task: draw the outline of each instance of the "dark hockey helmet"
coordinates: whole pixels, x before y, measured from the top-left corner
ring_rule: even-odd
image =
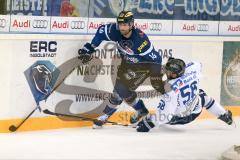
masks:
[[[117,23],[129,23],[134,22],[134,20],[133,13],[130,11],[121,11],[118,16],[117,19]]]
[[[169,57],[167,64],[166,62],[165,68],[166,72],[169,72],[177,75],[178,76],[174,78],[176,78],[180,77],[184,74],[186,65],[184,61],[180,59],[170,58]]]

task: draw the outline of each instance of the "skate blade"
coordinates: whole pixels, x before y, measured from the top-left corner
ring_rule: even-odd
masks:
[[[104,126],[95,125],[95,123],[92,127],[92,129],[102,129],[103,127]]]
[[[232,126],[235,128],[237,128],[236,121],[235,123],[234,119],[231,125]]]
[[[137,128],[138,122],[131,124],[132,129],[133,128]]]

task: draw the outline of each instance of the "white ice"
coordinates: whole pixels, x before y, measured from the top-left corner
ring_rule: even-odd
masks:
[[[206,120],[198,120],[190,124],[183,126],[167,126],[157,129],[155,129],[148,133],[137,133],[133,128],[118,126],[107,126],[100,130],[94,130],[88,127],[84,128],[64,129],[31,132],[27,132],[8,134],[0,134],[0,159],[82,159],[165,159],[185,159],[220,159],[221,153],[235,144],[240,145],[240,118],[235,118],[237,129],[232,126],[228,126],[224,123],[216,119]]]

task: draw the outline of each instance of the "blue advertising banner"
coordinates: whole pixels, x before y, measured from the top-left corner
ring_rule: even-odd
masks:
[[[238,0],[222,0],[221,7],[221,14],[220,21],[239,21],[240,19],[240,1]]]
[[[175,0],[174,11],[174,20],[204,20],[219,21],[220,17],[220,4],[221,4],[220,0]]]
[[[44,16],[55,16],[74,17],[88,17],[89,7],[89,0],[38,0],[7,0],[7,12],[8,14],[19,15],[23,15]]]
[[[1,8],[3,14],[6,9],[7,14],[20,15],[47,16],[55,16],[78,17],[89,17],[114,18],[118,15],[120,11],[125,10],[131,10],[134,14],[136,19],[152,19],[175,20],[199,20],[220,21],[218,20],[227,21],[240,21],[240,0],[90,0],[23,0],[1,0],[5,3],[1,3],[1,7],[7,6],[7,9]]]
[[[51,16],[51,11],[52,5],[51,0],[7,0],[7,12],[8,14],[19,15],[31,15],[38,16],[42,15],[47,16]]]
[[[173,18],[174,0],[151,0],[153,1],[147,0],[94,0],[94,1],[93,5],[91,2],[90,7],[91,7],[89,11],[94,10],[91,15],[88,16],[97,17],[114,18],[118,15],[120,11],[125,10],[131,10],[134,14],[136,19],[171,19]]]
[[[165,19],[172,20],[170,19],[179,20],[204,20],[217,21],[221,20],[228,21],[236,21],[240,20],[240,4],[239,0],[151,0],[94,0],[90,5],[90,17],[96,17],[113,18],[117,16],[120,11],[125,10],[131,10],[134,14],[136,18],[141,19],[141,18],[146,19]]]

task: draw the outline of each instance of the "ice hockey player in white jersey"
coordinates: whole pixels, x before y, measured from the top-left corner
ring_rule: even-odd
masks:
[[[159,104],[156,109],[156,114],[152,115],[149,114],[142,119],[138,124],[137,129],[138,132],[148,132],[152,127],[158,126],[162,124],[177,125],[177,124],[182,125],[189,123],[196,119],[201,113],[203,108],[207,109],[207,111],[211,113],[229,125],[233,124],[231,111],[226,110],[218,103],[214,99],[210,97],[201,89],[199,89],[199,83],[201,75],[201,71],[202,67],[201,63],[195,62],[191,62],[187,64],[181,59],[170,58],[164,67],[167,78],[166,85],[169,91],[162,95]]]

